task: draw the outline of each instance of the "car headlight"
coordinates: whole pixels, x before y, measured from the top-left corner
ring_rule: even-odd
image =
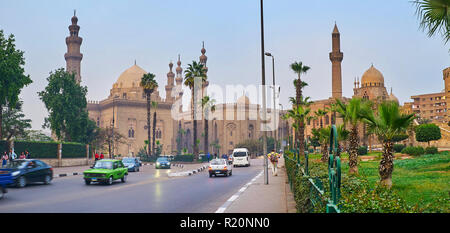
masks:
[[[160,165],[159,161],[158,163],[157,161],[156,165]]]
[[[167,165],[170,165],[170,162],[168,162]]]
[[[20,174],[20,171],[16,171],[11,173],[12,176],[16,176]]]

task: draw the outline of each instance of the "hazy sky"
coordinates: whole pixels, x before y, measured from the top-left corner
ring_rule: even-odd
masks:
[[[65,66],[64,54],[66,50],[65,37],[69,35],[68,27],[75,8],[81,25],[80,35],[83,39],[81,51],[84,55],[81,68],[82,85],[88,86],[88,100],[104,100],[109,94],[109,90],[122,72],[134,64],[135,58],[140,67],[156,75],[160,93],[164,98],[169,61],[176,63],[177,55],[181,54],[183,66],[199,58],[203,40],[207,51],[210,83],[221,85],[234,84],[261,84],[260,19],[259,0],[166,0],[115,1],[111,0],[82,1],[36,0],[0,0],[0,29],[6,33],[16,35],[16,46],[25,52],[25,70],[34,83],[23,89],[21,96],[24,102],[24,111],[27,117],[33,119],[33,129],[40,129],[47,114],[44,104],[39,100],[37,93],[45,88],[49,72]],[[409,0],[316,0],[312,1],[292,0],[265,0],[265,48],[275,56],[277,83],[281,85],[280,102],[287,108],[288,97],[296,95],[291,81],[297,76],[288,68],[293,61],[301,61],[312,68],[303,79],[310,84],[303,93],[313,99],[323,99],[331,96],[331,63],[329,59],[331,48],[331,35],[335,20],[341,33],[341,49],[344,54],[342,69],[344,97],[352,97],[354,77],[360,77],[372,64],[383,73],[388,91],[391,87],[401,103],[410,100],[411,95],[439,92],[444,88],[442,70],[450,65],[449,45],[445,45],[440,37],[429,38],[419,29],[414,7]],[[271,59],[266,58],[266,82],[271,83],[272,78]]]

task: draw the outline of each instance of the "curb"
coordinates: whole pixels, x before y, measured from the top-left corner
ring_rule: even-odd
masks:
[[[199,168],[193,170],[181,172],[169,173],[168,176],[171,177],[189,176],[199,173],[205,170],[206,170],[206,168],[210,165],[204,165]]]

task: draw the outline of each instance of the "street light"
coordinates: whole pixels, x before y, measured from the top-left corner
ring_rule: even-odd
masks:
[[[265,79],[265,62],[264,51],[265,53],[264,44],[264,31],[263,10],[263,0],[260,0],[261,14],[260,12],[261,20],[261,48],[262,70],[262,101],[263,119],[265,122],[266,118],[266,100]],[[264,181],[267,186],[268,184],[268,168],[267,147],[267,133],[266,129],[263,129],[263,142],[264,164]],[[263,125],[266,127],[264,123]]]
[[[280,146],[281,148],[279,149],[283,148],[283,153],[284,151],[283,145],[284,135],[284,131],[283,124],[281,124],[281,141]],[[281,113],[283,114],[284,109],[282,104],[280,102],[279,106],[281,107]]]
[[[276,127],[275,118],[276,120],[275,108],[276,110],[275,95],[276,97],[275,82],[275,72],[274,57],[271,53],[267,52],[266,51],[265,55],[271,57],[272,57],[273,71],[273,118],[273,126]],[[277,143],[278,139],[277,134],[277,130],[275,127],[275,139],[274,148],[276,152],[277,150]]]

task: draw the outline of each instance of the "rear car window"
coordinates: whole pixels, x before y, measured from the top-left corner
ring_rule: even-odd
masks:
[[[235,157],[243,157],[247,156],[247,153],[245,152],[234,152],[233,155]]]

